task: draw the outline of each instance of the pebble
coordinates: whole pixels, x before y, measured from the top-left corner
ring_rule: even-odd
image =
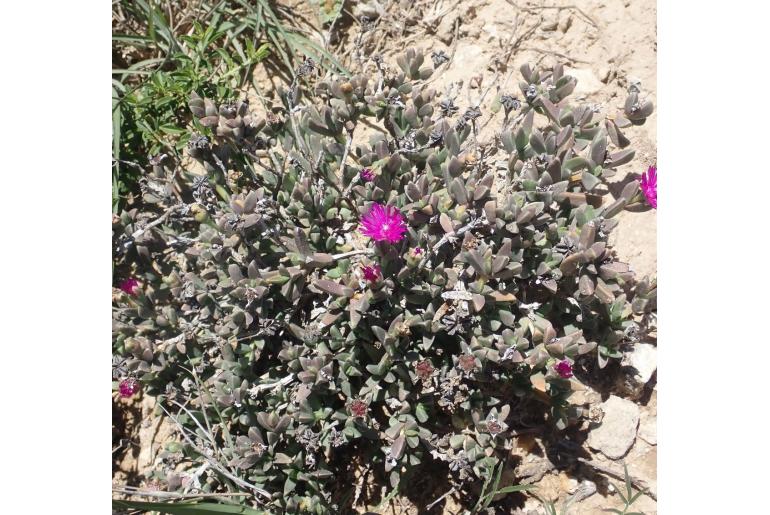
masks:
[[[447,45],[449,45],[453,42],[454,38],[454,28],[457,17],[448,16],[444,16],[441,21],[436,31],[436,35],[440,41]]]
[[[570,68],[566,72],[577,79],[577,83],[574,95],[590,95],[598,92],[603,89],[603,84],[591,69],[576,69]]]
[[[558,23],[557,19],[552,21],[546,22],[541,26],[541,30],[544,31],[555,31],[558,27]]]
[[[587,480],[583,480],[576,489],[573,495],[572,502],[579,502],[589,497],[597,492],[597,487],[595,483],[591,481]]]
[[[602,66],[599,70],[598,78],[599,78],[601,82],[606,84],[609,83],[614,76],[613,70],[608,66]]]
[[[377,19],[380,15],[384,13],[384,7],[379,1],[375,0],[369,0],[371,1],[359,3],[355,6],[354,11],[358,18],[365,16],[372,20]]]
[[[626,455],[635,440],[640,417],[639,407],[634,403],[628,400],[612,395],[601,406],[604,415],[600,425],[590,431],[587,442],[589,447],[599,451],[610,459],[619,459]]]
[[[634,346],[632,350],[624,354],[621,364],[625,367],[625,374],[619,378],[618,388],[623,393],[635,400],[641,397],[644,392],[644,388],[651,379],[657,368],[657,349],[655,345],[644,343],[639,343]]]
[[[546,457],[533,462],[520,465],[516,470],[516,477],[520,478],[520,484],[532,484],[541,480],[546,473],[554,469],[556,467]]]
[[[643,417],[640,423],[638,433],[638,437],[651,445],[657,445],[657,416],[650,416],[648,417]]]

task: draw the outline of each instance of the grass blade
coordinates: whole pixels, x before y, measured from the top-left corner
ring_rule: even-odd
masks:
[[[200,515],[223,514],[262,515],[267,515],[267,512],[243,506],[223,504],[219,504],[207,502],[186,502],[174,503],[133,501],[117,500],[113,499],[112,504],[114,508],[131,509],[135,509],[147,511],[157,511],[161,513],[175,515]]]

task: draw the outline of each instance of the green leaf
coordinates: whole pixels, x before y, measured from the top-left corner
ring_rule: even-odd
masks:
[[[530,490],[534,488],[534,485],[512,485],[498,490],[494,493],[489,495],[494,496],[500,494],[505,494]]]
[[[352,297],[354,293],[352,289],[335,282],[327,280],[319,279],[314,282],[314,285],[323,291],[332,295],[342,297]]]
[[[581,181],[586,191],[592,191],[597,185],[601,183],[600,179],[587,171],[583,171],[581,178]]]
[[[425,407],[422,403],[418,403],[416,407],[415,414],[416,417],[419,422],[424,423],[428,420],[429,416],[427,411]]]
[[[630,499],[633,495],[633,490],[629,473],[628,472],[627,464],[624,461],[624,469],[625,483],[627,494],[627,495],[626,499]],[[629,505],[631,501],[627,501]]]
[[[646,490],[642,491],[639,491],[635,494],[629,499],[629,506],[635,502],[638,498],[646,492]]]
[[[626,505],[628,505],[628,501],[626,497],[618,486],[614,484],[611,485],[615,488],[615,489],[617,493],[621,498]],[[611,356],[610,354],[610,357],[614,357],[616,356]]]
[[[266,512],[243,506],[211,503],[209,502],[181,502],[177,503],[128,501],[120,500],[112,500],[113,508],[134,509],[146,511],[157,511],[161,513],[175,515],[198,515],[221,514],[266,515]]]
[[[504,148],[508,153],[513,153],[516,147],[515,146],[513,134],[511,130],[506,130],[501,133],[500,138]]]
[[[387,505],[390,501],[392,499],[398,494],[399,488],[399,484],[396,484],[396,486],[392,488],[392,489],[382,500],[377,506],[378,510]]]
[[[516,132],[514,141],[516,149],[521,153],[523,152],[526,147],[529,138],[527,133],[524,131],[523,127],[519,127],[519,128]]]
[[[588,161],[582,157],[578,156],[570,159],[565,162],[563,166],[567,169],[573,172],[589,166]]]
[[[459,205],[463,205],[468,203],[468,194],[463,181],[459,177],[455,177],[449,185],[448,191],[453,200]]]

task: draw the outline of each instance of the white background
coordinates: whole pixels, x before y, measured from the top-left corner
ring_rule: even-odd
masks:
[[[0,489],[4,513],[109,513],[111,482],[110,378],[111,199],[110,2],[37,1],[33,3],[10,2],[3,4],[0,37],[0,245],[0,411]],[[767,513],[767,444],[768,334],[768,189],[770,138],[768,107],[768,11],[763,2],[736,0],[730,2],[684,1],[658,3],[658,104],[659,248],[658,495],[661,515]]]

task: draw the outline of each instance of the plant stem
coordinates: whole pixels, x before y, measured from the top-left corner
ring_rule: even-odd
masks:
[[[347,159],[350,149],[352,145],[353,135],[355,129],[355,125],[351,130],[347,132],[347,137],[340,165],[340,178],[344,180],[344,171],[345,163]],[[351,181],[342,194],[343,199],[347,199],[353,187],[359,180],[359,176],[357,173],[351,180]]]
[[[251,494],[234,492],[214,493],[182,494],[183,493],[173,492],[135,489],[127,485],[125,487],[119,488],[113,488],[111,491],[132,496],[155,497],[177,499],[204,498],[233,497],[231,496],[247,496]]]
[[[428,505],[426,507],[427,510],[430,510],[432,507],[451,494],[456,491],[454,487],[453,486],[450,490],[445,493]]]
[[[358,255],[374,255],[374,249],[358,249],[360,250],[355,250],[343,253],[332,255],[332,259],[338,260]]]
[[[245,488],[261,495],[267,499],[271,499],[271,495],[265,490],[241,479],[230,472],[218,462],[206,454],[205,450],[196,445],[194,441],[188,436],[187,431],[182,424],[161,405],[162,410],[168,415],[177,426],[183,437],[187,442],[198,454],[209,462],[213,468],[239,486]]]
[[[254,394],[275,389],[279,387],[288,385],[295,380],[295,374],[289,374],[289,375],[274,382],[256,385],[249,390],[249,394]]]
[[[131,234],[131,239],[124,244],[125,248],[127,248],[134,243],[136,239],[140,237],[146,232],[152,228],[162,223],[175,211],[182,207],[181,203],[170,207],[159,217],[142,228],[138,230]]]
[[[458,238],[470,230],[474,229],[480,225],[486,223],[483,218],[477,218],[453,233],[447,233],[427,252],[419,264],[418,268],[422,270],[431,254],[435,254],[442,246],[452,239]]]

